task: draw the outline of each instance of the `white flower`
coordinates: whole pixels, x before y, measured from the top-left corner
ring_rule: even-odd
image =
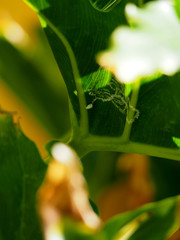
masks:
[[[98,63],[103,67],[108,69],[113,72],[118,80],[125,83],[131,83],[142,77],[149,77],[159,72],[168,75],[174,75],[180,68],[180,23],[171,1],[158,1],[156,2],[151,2],[145,5],[146,6],[142,9],[137,8],[134,4],[128,4],[126,7],[126,14],[130,24],[133,26],[132,28],[124,26],[116,29],[111,36],[111,49],[101,53],[97,56]]]

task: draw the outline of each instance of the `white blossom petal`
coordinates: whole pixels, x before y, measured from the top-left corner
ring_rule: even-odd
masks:
[[[174,75],[180,68],[180,23],[171,1],[164,1],[151,2],[145,5],[144,9],[141,9],[132,4],[128,4],[126,7],[126,11],[127,17],[133,28],[123,26],[116,29],[113,33],[111,39],[112,44],[110,49],[101,53],[97,57],[98,63],[103,67],[108,69],[113,72],[118,80],[125,83],[131,83],[142,77],[148,77],[158,73],[162,73],[168,75]]]

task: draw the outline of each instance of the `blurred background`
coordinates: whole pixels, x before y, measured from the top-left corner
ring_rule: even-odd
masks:
[[[0,0],[0,107],[4,110],[17,113],[14,115],[15,121],[19,121],[22,128],[26,135],[35,142],[43,158],[46,158],[47,154],[44,148],[44,144],[53,138],[62,138],[70,129],[70,124],[68,106],[68,98],[66,88],[50,49],[46,38],[40,25],[37,15],[21,0]],[[97,203],[103,220],[105,221],[115,214],[129,210],[131,210],[148,202],[179,194],[180,194],[180,166],[179,162],[164,159],[150,158],[146,156],[135,154],[126,154],[107,152],[94,152],[89,154],[82,159],[84,170],[84,174],[88,184],[91,199]]]
[[[22,128],[26,135],[34,141],[35,141],[40,151],[43,155],[46,154],[43,146],[47,141],[53,137],[59,137],[66,133],[69,128],[68,103],[67,94],[65,86],[55,62],[45,36],[42,30],[37,15],[21,0],[8,1],[0,0],[0,43],[1,41],[0,48],[1,55],[0,64],[0,107],[11,112],[18,112],[14,117],[19,119]],[[44,86],[42,90],[42,82]]]

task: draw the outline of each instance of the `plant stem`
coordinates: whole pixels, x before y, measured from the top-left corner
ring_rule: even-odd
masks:
[[[75,149],[75,150],[81,158],[82,157],[86,155],[88,153],[94,151],[112,151],[119,152],[134,153],[148,155],[156,157],[165,158],[173,160],[177,160],[180,161],[180,149],[176,149],[157,146],[142,143],[134,142],[129,141],[128,143],[124,143],[117,138],[109,137],[103,137],[90,135],[88,138],[82,140],[80,143],[72,142],[69,143],[70,146]]]
[[[134,110],[136,107],[136,106],[138,99],[140,84],[140,78],[139,80],[135,81],[130,102],[130,107],[127,113],[126,121],[123,133],[121,137],[123,140],[123,142],[127,142],[129,140],[132,126],[132,120],[134,116]]]
[[[80,110],[80,116],[81,114],[80,121],[80,133],[83,137],[84,136],[88,134],[89,123],[88,122],[88,114],[86,108],[86,100],[84,94],[83,87],[82,89],[81,79],[79,73],[78,68],[74,54],[68,42],[61,32],[55,27],[53,23],[46,18],[43,14],[38,13],[41,18],[45,20],[50,29],[55,33],[60,40],[61,40],[65,47],[70,60],[73,73],[77,90],[78,94]],[[74,126],[77,128],[79,124],[78,124],[76,120],[77,126]]]

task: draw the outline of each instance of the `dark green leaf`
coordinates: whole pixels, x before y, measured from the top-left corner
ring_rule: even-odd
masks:
[[[95,203],[95,202],[90,199],[89,198],[89,202],[94,212],[99,216],[100,216],[99,208],[98,207]]]
[[[126,2],[121,2],[114,7],[110,12],[101,12],[95,9],[89,1],[76,0],[78,1],[68,0],[55,1],[45,0],[40,1],[32,0],[25,0],[29,3],[37,10],[51,46],[60,69],[67,86],[74,112],[72,112],[72,120],[74,127],[74,138],[70,144],[74,147],[79,154],[82,155],[90,151],[102,151],[100,150],[127,152],[141,153],[154,156],[180,160],[180,151],[173,141],[172,137],[180,138],[180,113],[179,109],[180,97],[179,93],[180,89],[179,73],[172,77],[166,77],[162,76],[157,80],[153,82],[148,82],[141,87],[138,102],[135,110],[130,103],[131,94],[129,95],[131,89],[127,90],[121,84],[116,82],[112,76],[111,80],[107,76],[103,77],[104,71],[100,72],[95,59],[97,53],[106,48],[109,42],[109,36],[116,27],[120,25],[126,24],[124,13],[124,6]],[[100,89],[97,83],[97,77],[100,83]],[[127,120],[127,116],[130,112],[131,117]],[[83,87],[86,92],[84,96]],[[127,122],[134,122],[130,124]]]
[[[179,178],[180,176],[180,162],[178,161],[170,161],[169,159],[153,158],[151,156],[150,161],[150,168],[151,178],[153,182],[155,196],[153,197],[157,200],[162,200],[162,199],[180,194]]]
[[[71,0],[63,1],[46,1],[44,4],[33,0],[28,1],[38,10],[40,15],[47,23],[45,30],[56,59],[67,86],[68,90],[73,106],[78,118],[80,118],[80,106],[77,97],[74,92],[77,91],[80,98],[80,102],[81,108],[84,108],[83,102],[82,89],[79,77],[83,77],[98,70],[98,66],[95,60],[95,54],[107,46],[109,37],[114,28],[120,24],[126,22],[123,13],[123,6],[117,5],[120,7],[112,9],[111,14],[104,14],[94,9],[89,1],[83,1],[79,0],[75,2]]]
[[[15,126],[13,123],[12,117],[2,112],[0,114],[0,197],[0,239],[15,240],[41,240],[43,239],[39,220],[36,209],[36,193],[43,180],[47,167],[43,162],[34,143],[24,136],[19,126]]]

